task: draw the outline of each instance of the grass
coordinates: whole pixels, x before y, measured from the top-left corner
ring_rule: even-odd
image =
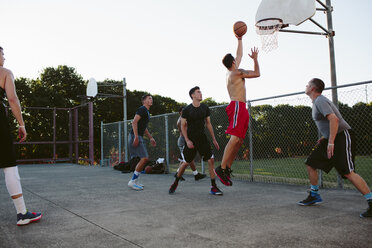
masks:
[[[305,164],[304,163],[306,157],[295,157],[291,158],[260,159],[258,159],[253,161],[253,177],[254,181],[287,183],[296,184],[307,184],[309,183]],[[368,156],[357,156],[355,160],[356,168],[356,172],[361,176],[362,176],[369,186],[372,187],[372,157]],[[235,176],[240,179],[247,180],[251,180],[250,171],[250,161],[235,161],[232,168]],[[323,185],[326,187],[337,187],[337,172],[333,168],[329,174],[323,173]],[[354,188],[348,180],[344,180],[344,188]],[[175,172],[179,164],[174,164],[170,166],[170,172]],[[198,170],[201,171],[201,167],[200,163],[196,163]],[[216,166],[220,165],[220,161],[216,161]],[[187,173],[191,173],[191,171],[188,167]],[[207,169],[207,163],[204,164],[206,171]]]

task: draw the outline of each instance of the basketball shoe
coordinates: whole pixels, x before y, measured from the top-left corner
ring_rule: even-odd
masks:
[[[21,213],[17,214],[17,225],[20,226],[29,224],[29,223],[37,221],[41,219],[42,218],[42,214],[40,213],[30,212],[28,211],[24,214]]]
[[[308,197],[304,200],[298,202],[297,204],[303,206],[309,206],[321,203],[322,201],[322,199],[320,195],[316,193],[310,192],[309,193]]]

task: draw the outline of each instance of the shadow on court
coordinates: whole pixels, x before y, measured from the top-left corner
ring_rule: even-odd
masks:
[[[133,191],[126,186],[131,174],[124,174],[107,167],[90,167],[68,164],[57,165],[28,165],[19,167],[27,209],[31,211],[41,211],[44,215],[40,222],[21,227],[16,226],[16,213],[12,202],[6,190],[3,173],[0,173],[0,207],[1,211],[0,226],[0,247],[173,247],[349,247],[372,247],[372,219],[361,219],[358,214],[368,208],[363,198],[357,191],[343,190],[322,190],[323,204],[319,206],[303,207],[296,205],[297,201],[304,199],[307,195],[306,186],[296,186],[245,182],[235,180],[233,187],[226,187],[217,182],[225,196],[209,196],[210,179],[206,179],[196,182],[191,175],[185,175],[186,181],[180,183],[175,195],[168,195],[168,189],[174,179],[173,175],[141,175],[140,180],[145,186],[145,190],[140,192]]]

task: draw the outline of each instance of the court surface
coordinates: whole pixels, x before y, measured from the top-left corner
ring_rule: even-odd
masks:
[[[296,205],[297,201],[304,199],[307,195],[307,186],[256,183],[233,180],[234,184],[231,188],[219,185],[225,196],[209,196],[210,180],[206,178],[196,183],[191,175],[185,175],[186,181],[181,183],[174,195],[168,195],[168,189],[174,179],[173,175],[141,175],[140,180],[145,186],[145,190],[140,192],[134,191],[126,187],[131,174],[124,174],[107,167],[92,167],[68,164],[57,165],[27,165],[19,167],[27,209],[31,211],[42,211],[44,217],[40,222],[21,227],[16,226],[16,213],[12,202],[6,190],[3,173],[0,173],[0,247],[162,247],[307,247],[364,247],[372,247],[372,219],[361,219],[358,214],[368,207],[363,197],[355,190],[322,190],[323,204],[319,206],[303,207]]]

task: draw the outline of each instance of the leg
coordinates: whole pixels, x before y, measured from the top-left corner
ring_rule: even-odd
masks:
[[[144,189],[144,185],[137,182],[138,176],[139,178],[140,173],[143,169],[148,160],[148,157],[144,157],[140,159],[140,160],[137,164],[131,180],[128,183],[128,187],[129,187],[135,190],[142,190]]]
[[[309,178],[311,186],[311,190],[307,198],[306,199],[299,202],[296,204],[303,206],[309,206],[317,204],[322,202],[322,198],[320,196],[318,192],[318,185],[317,187],[318,181],[318,174],[317,170],[312,167],[308,165],[306,165]]]
[[[214,159],[212,156],[212,158],[208,160],[209,170],[211,181],[211,185],[210,194],[219,196],[223,195],[223,193],[217,186],[215,181],[214,164]]]
[[[215,179],[214,168],[214,159],[213,157],[209,159],[208,162],[209,171],[210,177],[211,179]]]
[[[317,170],[308,165],[306,165],[307,169],[308,175],[311,185],[317,185],[318,183],[318,174]]]
[[[17,225],[25,225],[30,223],[36,221],[40,220],[42,218],[42,214],[38,213],[28,212],[26,209],[23,197],[19,174],[18,171],[18,167],[6,167],[8,168],[4,168],[5,180],[6,186],[15,206],[17,213]]]
[[[169,189],[169,194],[171,194],[175,193],[176,188],[177,190],[178,183],[184,172],[186,168],[189,164],[190,163],[184,162],[183,162],[180,167],[177,174],[175,175],[177,175],[174,182]]]
[[[243,139],[233,135],[231,135],[230,139],[224,150],[223,159],[222,157],[221,167],[222,169],[226,169],[227,166],[231,167],[232,163],[234,160],[240,148],[243,143]]]
[[[136,166],[136,167],[135,171],[139,173],[143,170],[145,165],[148,161],[149,159],[146,157],[143,158],[142,157]]]
[[[371,192],[367,184],[363,178],[359,175],[353,171],[352,172],[346,175],[344,175],[358,190],[360,192],[364,195],[365,195]]]

